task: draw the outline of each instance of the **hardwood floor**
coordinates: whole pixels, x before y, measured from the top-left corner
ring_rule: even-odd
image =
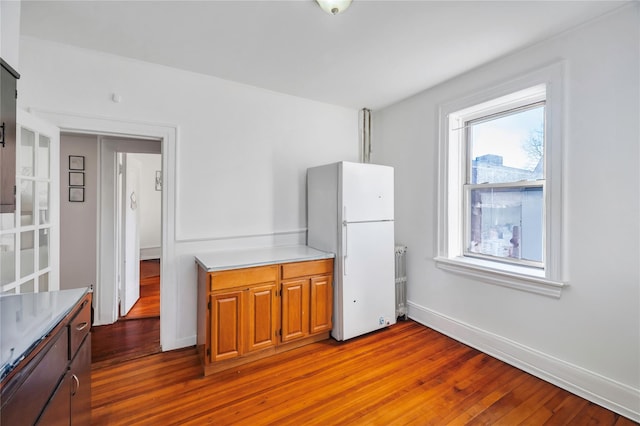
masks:
[[[97,368],[106,365],[111,365],[160,352],[160,323],[159,318],[144,318],[135,320],[119,321],[110,325],[92,327],[92,368]]]
[[[160,265],[159,260],[147,260],[140,262],[140,298],[131,309],[126,316],[120,318],[126,320],[135,319],[160,317]]]
[[[140,298],[125,318],[121,317],[118,322],[108,325],[92,327],[92,367],[95,368],[106,365],[110,365],[140,357],[160,352],[160,322],[159,318],[160,278],[159,262],[149,261],[142,261],[140,268],[141,285],[140,290]]]
[[[98,425],[205,425],[255,425],[266,424],[289,425],[495,425],[559,425],[570,424],[633,425],[631,421],[412,321],[404,321],[384,330],[344,342],[323,341],[206,377],[201,376],[201,367],[194,348],[156,354],[112,365],[92,366],[92,423]]]

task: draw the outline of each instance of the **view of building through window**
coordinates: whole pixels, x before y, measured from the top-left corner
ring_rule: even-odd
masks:
[[[468,216],[466,238],[466,254],[522,260],[539,264],[543,263],[544,207],[544,101],[491,117],[486,117],[466,122],[468,155],[465,191]]]

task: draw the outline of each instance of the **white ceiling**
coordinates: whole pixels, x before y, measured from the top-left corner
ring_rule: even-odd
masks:
[[[271,1],[43,1],[21,0],[21,34],[179,68],[306,98],[352,108],[381,108],[508,53],[547,38],[619,7],[628,1],[435,1],[355,0],[349,9],[340,15],[332,16],[321,10],[313,0]]]

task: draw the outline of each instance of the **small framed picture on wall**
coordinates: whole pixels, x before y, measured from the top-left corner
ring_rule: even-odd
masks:
[[[84,172],[69,172],[69,186],[83,186],[85,185],[84,180]]]
[[[85,170],[85,166],[84,162],[85,158],[86,157],[82,156],[69,155],[69,170]]]
[[[84,188],[82,187],[69,187],[69,201],[72,202],[84,202]]]

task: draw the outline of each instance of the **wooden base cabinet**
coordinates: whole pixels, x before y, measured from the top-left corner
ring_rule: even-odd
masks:
[[[333,258],[316,261],[299,262],[211,272],[198,267],[198,349],[203,363],[205,375],[226,369],[285,350],[328,338],[331,327],[332,303],[333,296],[332,283]]]
[[[313,334],[323,332],[330,332],[332,328],[333,287],[332,284],[332,275],[325,275],[317,277],[310,278],[310,302],[312,308],[310,314],[310,333]]]
[[[243,291],[215,293],[210,296],[210,319],[211,341],[213,343],[207,351],[211,361],[220,361],[235,358],[243,354],[242,322]]]
[[[319,333],[331,331],[332,325],[332,305],[333,295],[332,278],[333,262],[325,260],[295,263],[282,266],[282,275],[286,280],[282,281],[282,342],[288,342]]]
[[[2,382],[1,396],[0,425],[89,425],[91,421],[91,297],[90,293],[85,296],[42,342],[34,350],[31,356]]]
[[[248,310],[246,316],[249,322],[247,329],[247,333],[246,352],[256,351],[273,347],[277,344],[278,308],[277,304],[278,300],[276,283],[251,288],[247,290],[248,300]]]
[[[277,299],[275,283],[269,283],[244,290],[224,291],[213,292],[210,297],[210,314],[211,345],[207,352],[212,362],[236,358],[250,352],[268,348],[276,345],[277,317]]]

